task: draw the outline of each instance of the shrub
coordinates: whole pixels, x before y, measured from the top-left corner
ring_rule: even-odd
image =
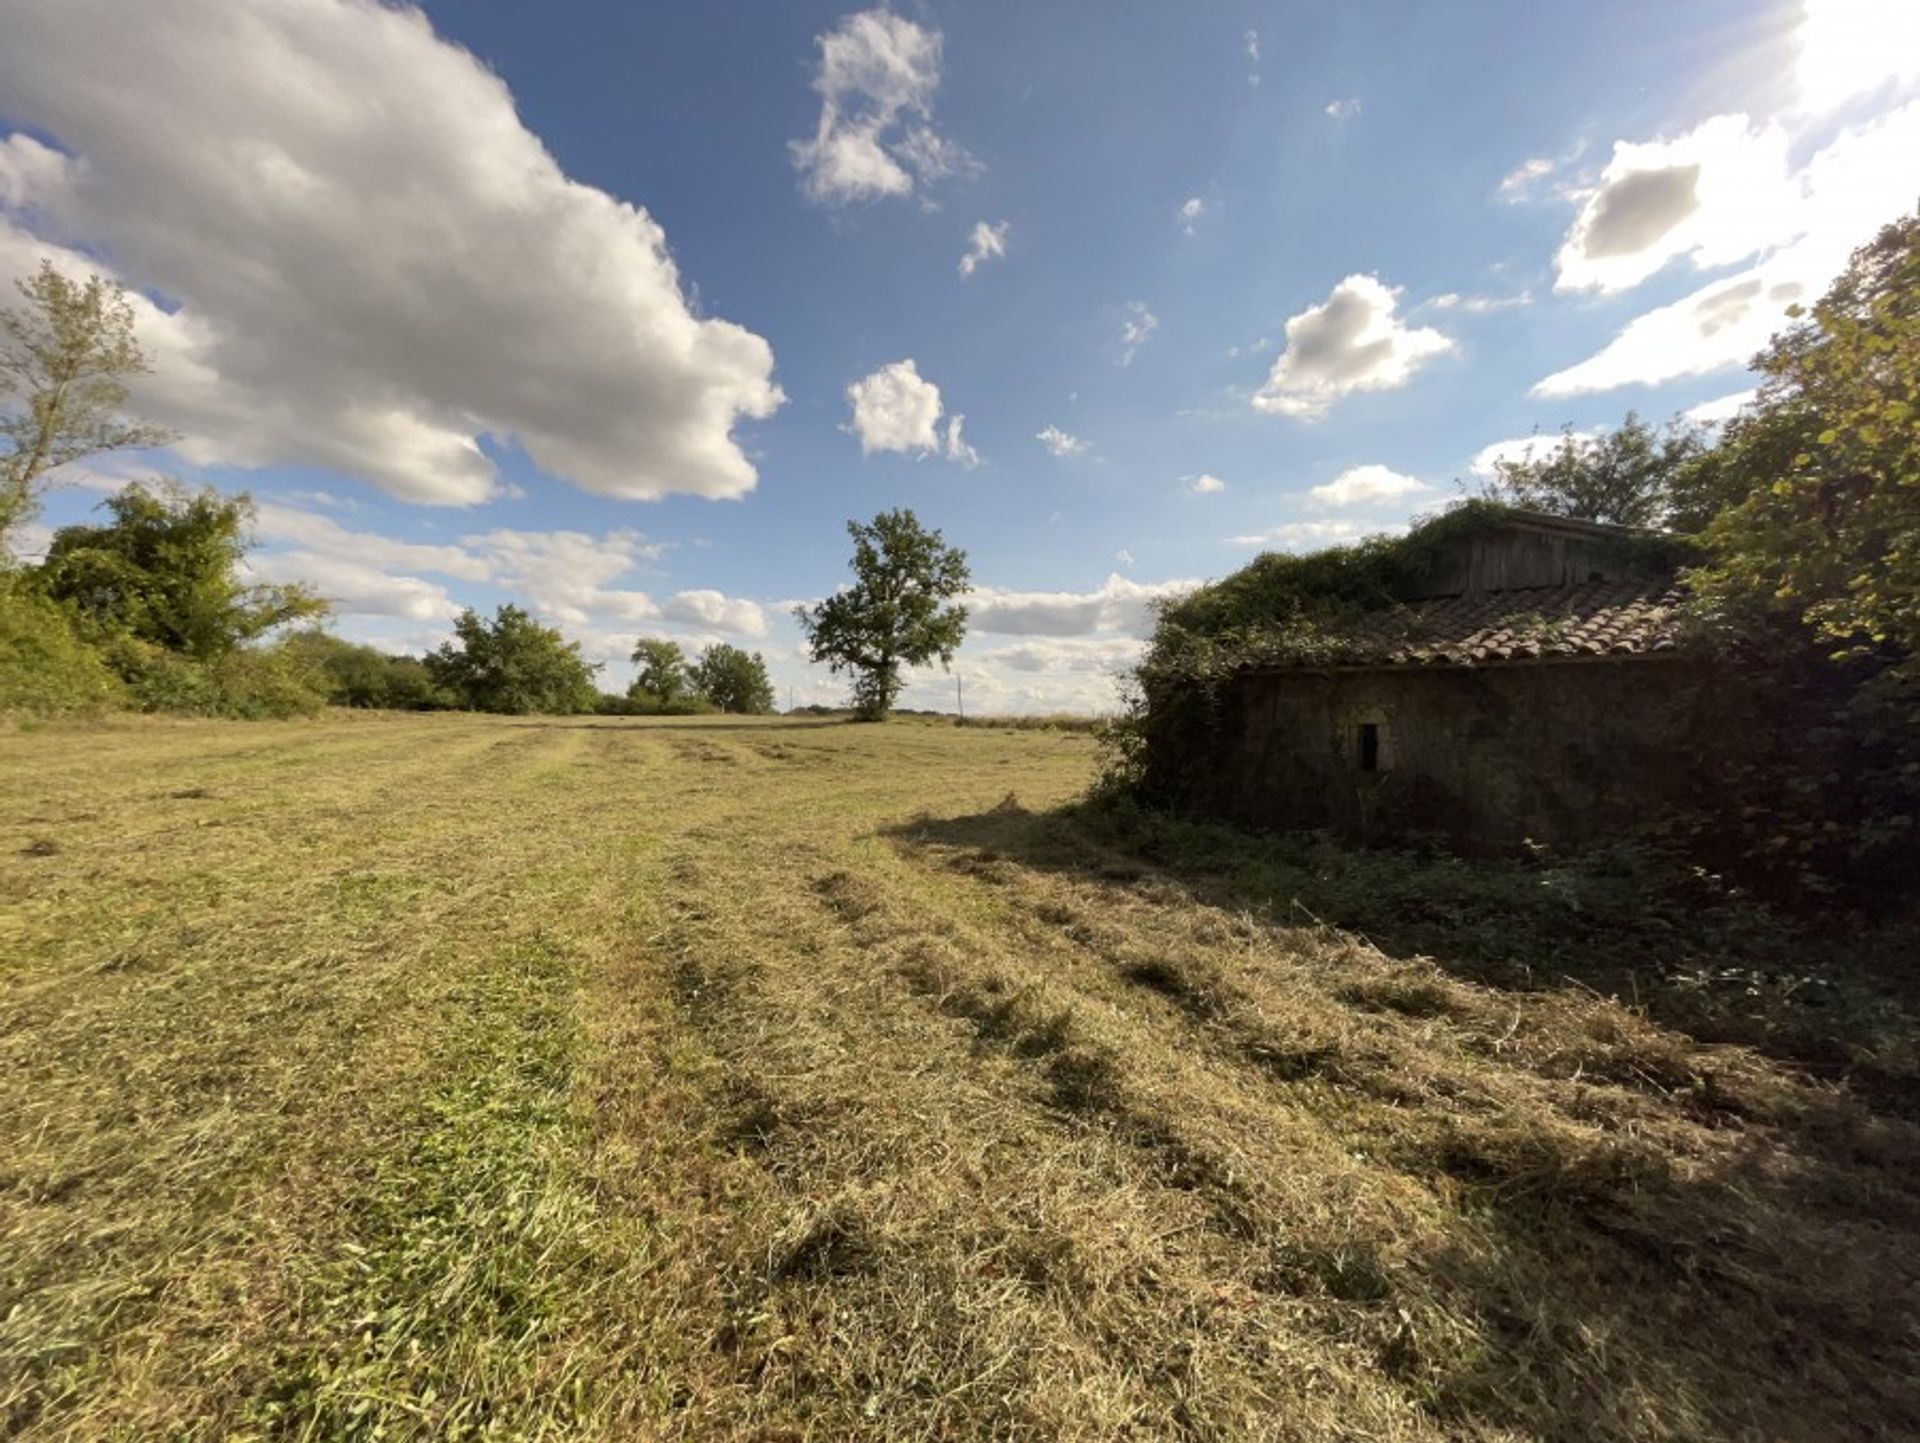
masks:
[[[76,633],[70,614],[22,577],[0,575],[0,710],[42,715],[95,712],[123,706],[126,691],[100,654]]]
[[[326,705],[326,693],[311,667],[296,653],[283,646],[238,649],[204,662],[146,643],[123,639],[109,645],[108,653],[116,669],[120,671],[137,706],[143,711],[254,720],[316,715]]]

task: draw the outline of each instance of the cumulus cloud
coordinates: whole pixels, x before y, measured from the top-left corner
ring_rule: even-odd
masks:
[[[1544,458],[1561,445],[1566,433],[1536,434],[1497,441],[1482,447],[1470,460],[1469,468],[1473,474],[1489,478],[1494,477],[1499,463],[1522,463]],[[1593,439],[1597,433],[1583,430],[1570,433],[1576,441]]]
[[[1716,116],[1677,140],[1617,146],[1599,191],[1587,197],[1562,250],[1561,283],[1616,289],[1633,284],[1679,256],[1705,267],[1748,261],[1745,269],[1702,284],[1693,293],[1633,318],[1601,351],[1538,382],[1535,395],[1562,396],[1660,382],[1741,366],[1780,328],[1787,305],[1813,300],[1844,267],[1848,254],[1886,222],[1913,209],[1915,155],[1920,155],[1920,99],[1911,98],[1913,81],[1920,80],[1920,11],[1875,0],[1805,0],[1796,73],[1807,108],[1757,127],[1741,115]],[[1622,184],[1651,172],[1666,178],[1623,196]],[[1695,165],[1694,205],[1685,204],[1683,174]],[[1618,217],[1603,225],[1600,210],[1610,199]]]
[[[1184,487],[1190,494],[1201,495],[1217,494],[1226,490],[1226,483],[1218,477],[1205,473],[1182,478]]]
[[[569,179],[519,119],[506,85],[465,51],[438,38],[420,11],[363,2],[235,7],[213,0],[128,7],[108,0],[13,7],[0,67],[8,114],[60,147],[13,134],[0,155],[0,272],[19,274],[46,256],[72,271],[96,270],[107,255],[126,282],[177,301],[176,310],[136,301],[137,321],[156,366],[135,397],[143,412],[180,433],[179,452],[196,463],[316,465],[360,477],[407,501],[477,503],[498,488],[479,436],[513,437],[541,468],[603,495],[738,497],[753,488],[757,473],[732,432],[739,420],[769,416],[782,400],[768,343],[740,326],[693,311],[661,228],[646,211]]]
[[[958,264],[958,271],[962,278],[970,277],[984,261],[1004,257],[1010,223],[1005,220],[993,225],[981,220],[974,225],[969,237],[967,247]]]
[[[1207,208],[1204,199],[1198,195],[1186,199],[1177,209],[1177,219],[1184,233],[1190,236],[1196,234],[1197,223],[1206,213]]]
[[[963,147],[941,135],[932,125],[932,103],[941,79],[943,35],[882,8],[846,15],[832,31],[815,39],[820,58],[813,84],[822,101],[814,136],[790,146],[805,194],[819,203],[838,204],[911,194],[917,186],[978,168]]]
[[[1354,274],[1337,284],[1326,301],[1292,317],[1285,324],[1286,345],[1251,404],[1256,410],[1310,420],[1324,415],[1334,402],[1349,393],[1390,389],[1406,384],[1425,361],[1453,349],[1453,342],[1436,330],[1405,325],[1396,315],[1398,293],[1371,275]]]
[[[1307,496],[1315,505],[1333,508],[1361,506],[1399,499],[1432,489],[1422,481],[1379,464],[1366,464],[1348,468],[1331,481],[1310,489]]]
[[[1618,142],[1595,190],[1586,197],[1556,258],[1556,288],[1616,291],[1634,287],[1677,258],[1685,257],[1701,268],[1741,261],[1792,232],[1801,200],[1788,180],[1788,135],[1779,124],[1754,125],[1745,114],[1716,115],[1677,139],[1640,143]]]
[[[1767,267],[1707,286],[1674,303],[1651,310],[1632,320],[1608,346],[1588,359],[1546,377],[1532,388],[1536,396],[1557,397],[1604,391],[1635,383],[1651,384],[1740,365],[1762,348],[1792,303],[1810,299],[1808,282],[1780,267]]]
[[[967,657],[971,666],[1000,665],[1017,672],[1032,674],[1109,674],[1138,660],[1145,641],[1136,637],[1063,637],[1033,640],[977,652]]]
[[[1122,326],[1120,365],[1129,365],[1136,351],[1147,342],[1158,328],[1159,320],[1142,302],[1134,301],[1127,304]]]
[[[1068,459],[1087,454],[1091,449],[1088,442],[1067,432],[1055,425],[1049,424],[1036,434],[1036,438],[1055,458]]]
[[[362,530],[350,530],[331,517],[267,500],[256,505],[255,532],[262,541],[378,568],[430,572],[470,581],[486,581],[494,574],[488,561],[460,546],[409,542]]]
[[[1362,535],[1394,528],[1364,527],[1355,522],[1339,520],[1310,521],[1288,522],[1258,533],[1235,536],[1228,539],[1229,544],[1240,546],[1256,546],[1289,550],[1315,549],[1337,545],[1359,539]]]
[[[1795,77],[1803,105],[1816,112],[1829,111],[1860,95],[1893,83],[1901,87],[1920,78],[1920,8],[1900,0],[1802,0],[1803,20],[1796,33]]]
[[[964,415],[949,416],[943,437],[939,424],[944,410],[939,387],[919,374],[915,361],[910,358],[888,364],[847,387],[846,394],[853,414],[848,428],[860,441],[862,453],[893,452],[925,456],[943,454],[970,469],[980,463],[979,455],[963,438]]]
[[[255,552],[247,559],[245,570],[263,581],[306,584],[330,602],[336,613],[344,617],[388,617],[411,621],[444,623],[452,620],[462,609],[444,586],[410,575],[398,574],[336,554],[297,550]]]
[[[715,590],[697,589],[678,592],[661,605],[660,615],[665,619],[741,636],[760,637],[768,632],[764,610],[753,600],[731,597]]]
[[[1185,579],[1143,584],[1117,574],[1111,574],[1100,588],[1085,592],[1027,592],[993,588],[979,588],[965,598],[971,631],[1027,636],[1070,637],[1106,632],[1138,637],[1147,635],[1151,627],[1153,602],[1185,594],[1199,584]]]
[[[1699,425],[1720,425],[1736,416],[1756,399],[1757,390],[1750,388],[1695,405],[1684,412],[1684,419]]]
[[[1358,97],[1347,97],[1332,101],[1323,108],[1326,115],[1337,121],[1345,121],[1359,116],[1362,112],[1362,100]]]
[[[931,454],[941,449],[937,426],[943,408],[938,386],[920,376],[915,361],[910,358],[888,364],[847,387],[846,394],[852,409],[851,427],[860,442],[863,455],[886,451]]]

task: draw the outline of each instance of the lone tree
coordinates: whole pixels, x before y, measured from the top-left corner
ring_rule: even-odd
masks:
[[[855,583],[811,608],[796,608],[795,615],[810,643],[812,660],[829,664],[834,673],[852,672],[856,714],[863,720],[884,720],[902,687],[902,665],[923,665],[936,658],[948,666],[965,633],[966,609],[952,602],[970,583],[965,552],[945,545],[940,532],[924,530],[910,509],[881,513],[869,524],[847,523],[854,545]]]
[[[450,692],[466,709],[509,714],[588,712],[596,706],[599,696],[593,680],[600,666],[581,659],[578,642],[568,641],[559,630],[541,625],[519,606],[502,605],[491,623],[469,608],[455,621],[455,638],[424,659],[433,682]]]
[[[0,310],[0,443],[8,448],[0,456],[0,558],[8,554],[4,544],[15,528],[33,516],[48,472],[86,456],[112,450],[163,444],[170,436],[162,429],[125,420],[120,413],[127,399],[126,379],[150,370],[133,330],[133,311],[122,287],[95,274],[83,283],[73,282],[44,260],[36,276],[15,282],[26,305]]]
[[[725,643],[716,643],[705,650],[693,668],[693,682],[698,692],[725,713],[762,714],[773,711],[774,693],[762,656]]]
[[[664,638],[639,638],[630,659],[640,667],[628,694],[637,699],[643,696],[658,705],[670,705],[687,698],[692,685],[685,654],[678,643]]]

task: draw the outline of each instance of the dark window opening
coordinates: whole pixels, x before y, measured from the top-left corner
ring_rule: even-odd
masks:
[[[1358,729],[1358,755],[1360,770],[1367,772],[1375,772],[1379,770],[1379,725],[1375,723],[1361,723]]]

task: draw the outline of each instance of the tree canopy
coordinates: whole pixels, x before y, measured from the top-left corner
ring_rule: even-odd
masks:
[[[863,719],[880,720],[890,711],[903,684],[902,667],[925,665],[935,659],[948,666],[965,633],[966,608],[952,601],[968,587],[970,576],[965,552],[945,545],[941,532],[924,529],[910,509],[897,509],[877,515],[871,523],[849,522],[847,530],[854,543],[854,583],[815,606],[796,608],[795,616],[809,640],[812,659],[852,675],[856,711]]]
[[[679,644],[669,639],[644,637],[637,640],[630,659],[640,667],[628,694],[636,699],[643,698],[659,706],[669,706],[684,699],[691,693],[692,681],[685,653]]]
[[[593,681],[600,667],[580,657],[579,643],[568,641],[559,630],[541,625],[519,606],[503,604],[490,622],[469,608],[454,622],[455,637],[425,659],[431,679],[470,710],[513,714],[590,712],[600,699]]]
[[[1920,385],[1920,216],[1908,216],[1888,226],[1853,256],[1847,270],[1809,311],[1794,310],[1795,324],[1775,337],[1754,363],[1765,377],[1753,408],[1729,424],[1710,465],[1721,488],[1742,497],[1706,531],[1714,563],[1693,578],[1703,605],[1727,612],[1787,613],[1834,646],[1879,651],[1910,677],[1920,670]]]
[[[1494,461],[1494,477],[1482,490],[1483,497],[1513,506],[1584,520],[1639,527],[1660,527],[1691,533],[1699,531],[1719,508],[1719,501],[1694,464],[1710,449],[1711,439],[1705,429],[1676,420],[1657,430],[1630,411],[1617,429],[1586,437],[1566,427],[1556,444],[1521,457]]]
[[[127,379],[150,369],[134,333],[133,310],[121,286],[95,275],[83,283],[73,282],[44,260],[36,275],[15,282],[26,305],[0,310],[0,440],[7,448],[0,456],[0,557],[10,532],[34,514],[43,478],[55,468],[103,451],[160,444],[169,438],[164,430],[123,419]]]
[[[56,532],[39,576],[46,594],[69,607],[97,636],[122,636],[200,661],[213,660],[287,623],[325,614],[326,604],[305,587],[250,584],[240,578],[253,506],[247,495],[226,496],[210,487],[194,491],[175,485],[126,487],[103,503],[113,519],[105,524],[68,526]]]
[[[774,709],[774,692],[762,656],[725,643],[716,643],[705,650],[693,668],[693,678],[695,689],[722,712],[764,715]]]

